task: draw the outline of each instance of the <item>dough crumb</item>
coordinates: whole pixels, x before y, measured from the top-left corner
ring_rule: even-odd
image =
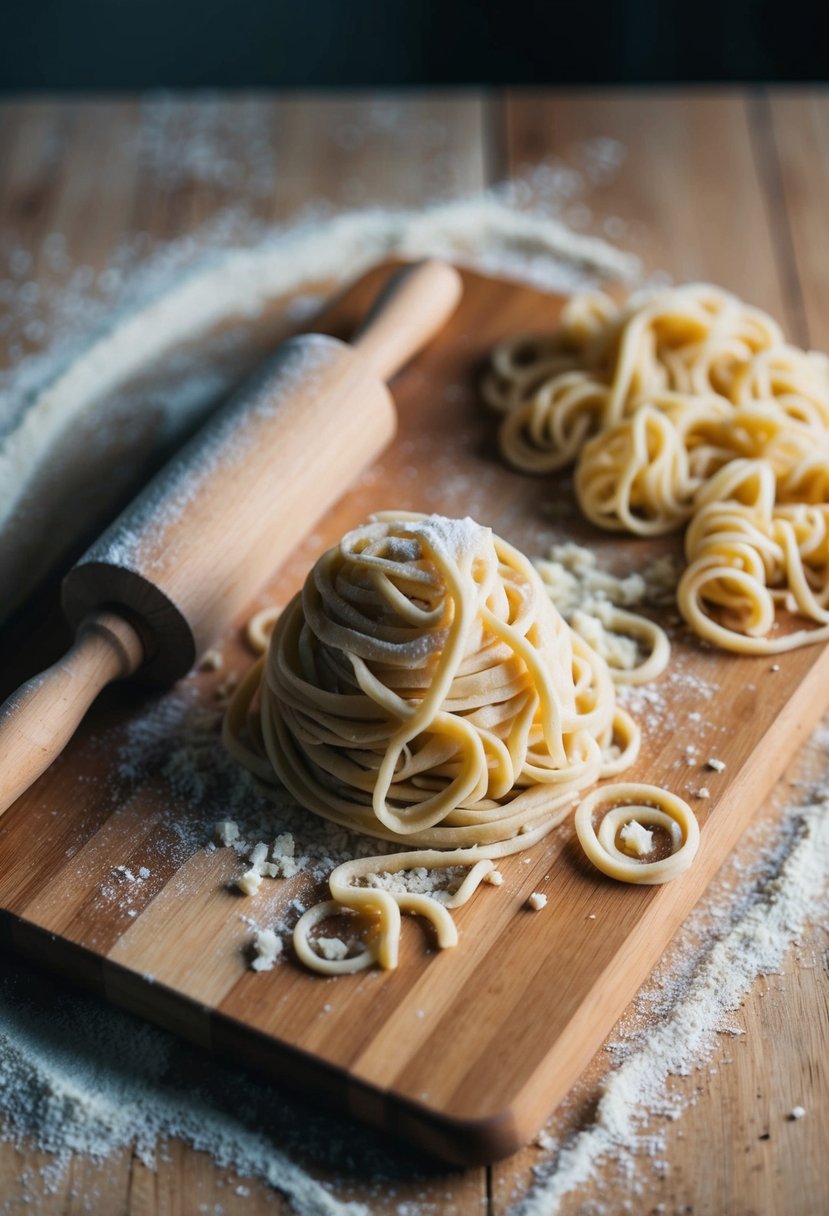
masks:
[[[719,759],[711,757],[707,762],[707,767],[719,773],[725,770],[726,766],[725,762]]]
[[[799,1120],[806,1115],[806,1111],[803,1106],[797,1105],[790,1110],[788,1118],[793,1121]]]
[[[631,820],[621,828],[619,835],[623,850],[630,855],[642,857],[653,849],[653,832],[635,820]]]
[[[538,892],[533,892],[529,897],[527,901],[528,906],[533,910],[538,911],[544,908],[547,904],[548,900],[545,894]]]
[[[780,670],[780,665],[775,663],[771,665],[770,670],[772,672],[779,672]]]
[[[341,938],[319,937],[314,942],[317,952],[325,959],[332,961],[338,961],[346,958],[349,952],[349,947]]]
[[[261,886],[263,881],[262,873],[255,869],[251,869],[247,871],[235,881],[236,888],[244,895],[251,896],[257,893]]]
[[[265,929],[258,932],[254,940],[255,955],[250,966],[253,970],[259,972],[271,970],[282,954],[283,943],[273,930]]]
[[[268,867],[272,877],[280,877],[287,878],[292,877],[301,869],[301,859],[295,858],[295,841],[292,833],[283,833],[278,836],[274,842],[271,851],[272,864]]]
[[[293,835],[289,832],[285,832],[277,836],[272,846],[272,857],[293,857],[295,854],[295,841]]]
[[[234,841],[238,840],[240,834],[238,824],[232,820],[224,820],[216,823],[214,829],[214,833],[221,844],[225,846],[230,846]]]
[[[268,847],[266,843],[262,842],[258,842],[254,847],[249,857],[250,865],[257,873],[261,874],[268,855]]]
[[[203,671],[211,671],[215,672],[221,670],[224,661],[221,652],[217,649],[211,647],[203,656],[199,664],[199,669]]]
[[[498,887],[503,885],[504,881],[502,873],[499,870],[495,869],[486,874],[482,880],[486,883]]]
[[[537,1135],[534,1142],[536,1146],[544,1151],[551,1151],[555,1149],[557,1145],[556,1139],[543,1128]]]

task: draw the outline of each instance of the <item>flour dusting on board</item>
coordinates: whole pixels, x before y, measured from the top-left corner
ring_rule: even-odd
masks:
[[[316,1180],[321,1173],[335,1192],[356,1175],[372,1177],[379,1199],[394,1188],[429,1180],[428,1172],[369,1131],[302,1109],[259,1077],[221,1065],[167,1035],[89,997],[66,991],[20,964],[0,981],[0,1080],[7,1138],[29,1138],[55,1156],[43,1175],[29,1180],[32,1198],[56,1185],[73,1152],[98,1158],[132,1144],[140,1158],[152,1163],[158,1141],[177,1136],[204,1150],[240,1177],[260,1179],[285,1193],[300,1216],[362,1212],[360,1205],[342,1203]],[[682,1100],[671,1094],[668,1080],[699,1068],[720,1033],[738,1032],[730,1017],[758,974],[776,971],[807,918],[820,912],[822,887],[829,868],[829,805],[807,786],[803,802],[785,808],[776,827],[750,828],[725,871],[679,934],[667,960],[642,989],[631,1012],[613,1034],[608,1050],[616,1065],[605,1080],[595,1118],[562,1145],[543,1133],[539,1141],[546,1152],[529,1192],[515,1201],[521,1216],[553,1216],[561,1199],[592,1177],[608,1155],[625,1168],[633,1190],[646,1160],[659,1167],[660,1137],[643,1125],[661,1119],[666,1127],[681,1114]],[[204,844],[221,807],[242,829],[231,845],[244,853],[262,830],[294,829],[316,877],[358,842],[285,804],[281,808],[259,801],[249,776],[225,760],[216,746],[215,717],[198,710],[190,680],[133,721],[121,743],[120,779],[127,783],[156,768],[162,756],[173,810],[165,824],[173,857],[184,859]],[[112,880],[114,907],[130,906],[134,890],[153,876],[130,872]],[[809,747],[812,768],[825,769],[829,734],[821,732]],[[287,903],[285,923],[297,914]]]
[[[593,139],[579,148],[579,168],[557,164],[529,167],[521,180],[475,198],[458,198],[440,125],[425,132],[441,174],[435,207],[396,211],[373,206],[359,180],[346,181],[336,206],[360,209],[334,215],[324,205],[277,231],[228,213],[147,259],[149,241],[135,233],[101,273],[73,265],[59,232],[46,237],[37,270],[62,276],[67,288],[44,313],[42,284],[32,278],[32,253],[19,246],[8,250],[8,275],[0,284],[11,369],[0,374],[0,527],[19,501],[21,468],[35,470],[53,442],[100,394],[115,393],[148,363],[170,357],[158,396],[159,437],[175,441],[235,380],[239,333],[215,337],[216,364],[173,349],[233,314],[243,329],[270,302],[310,292],[284,312],[282,323],[315,306],[319,282],[352,276],[388,253],[441,255],[554,290],[573,291],[601,277],[632,277],[637,265],[629,256],[572,230],[590,219],[581,189],[612,177],[625,150],[614,140]],[[99,1159],[130,1145],[147,1164],[176,1136],[203,1150],[240,1178],[261,1180],[283,1192],[300,1216],[354,1216],[364,1208],[335,1198],[355,1178],[373,1178],[379,1204],[395,1194],[416,1196],[429,1174],[370,1132],[301,1108],[258,1076],[222,1065],[163,1033],[10,960],[0,981],[0,1087],[4,1138],[31,1141],[52,1155],[51,1164],[27,1181],[30,1202],[61,1184],[72,1153]],[[588,1179],[608,1152],[629,1161],[643,1149],[639,1119],[680,1112],[666,1087],[667,1077],[694,1068],[756,974],[775,968],[816,904],[829,857],[824,803],[816,800],[786,809],[776,840],[756,862],[758,840],[750,833],[736,854],[732,882],[709,892],[699,918],[683,928],[668,965],[644,987],[630,1024],[617,1029],[611,1053],[615,1062],[594,1122],[562,1146],[545,1141],[549,1155],[522,1206],[527,1215],[554,1213],[562,1197]],[[287,936],[308,894],[337,861],[384,848],[302,812],[288,799],[276,806],[262,798],[249,776],[223,755],[218,743],[220,709],[205,708],[202,686],[192,677],[164,698],[139,706],[125,730],[96,742],[118,756],[112,803],[128,812],[130,794],[151,776],[168,794],[153,833],[157,859],[149,866],[114,865],[98,894],[114,915],[132,917],[188,857],[223,846],[239,873],[260,841],[291,837],[304,874],[297,881],[275,878],[267,905],[238,901],[243,939]],[[187,105],[159,98],[141,103],[139,162],[169,187],[195,182],[264,200],[273,194],[276,180],[267,132],[255,104]],[[625,690],[653,732],[668,727],[670,688],[664,681],[659,687]],[[385,103],[371,109],[369,135],[404,136],[405,111]],[[366,129],[338,116],[331,132],[339,147],[357,148]],[[694,675],[698,719],[716,685]],[[626,236],[623,221],[608,216],[603,233],[612,241]],[[470,510],[485,485],[456,483]],[[430,1205],[400,1199],[399,1216],[430,1212]],[[678,670],[665,677],[688,688],[691,675]],[[453,1199],[454,1177],[440,1181],[447,1204]],[[527,212],[540,198],[554,205]],[[706,910],[714,927],[699,929]]]
[[[729,1016],[737,1009],[757,976],[776,972],[808,919],[826,910],[825,886],[829,872],[829,801],[823,799],[792,809],[792,818],[783,824],[784,839],[776,854],[759,857],[767,867],[756,884],[749,882],[731,898],[740,913],[723,929],[725,905],[719,907],[720,935],[715,932],[688,975],[680,962],[676,976],[655,974],[636,999],[640,1010],[658,1011],[630,1040],[611,1044],[622,1060],[603,1082],[594,1120],[563,1145],[552,1163],[537,1170],[537,1183],[518,1206],[515,1216],[554,1216],[564,1197],[595,1176],[597,1165],[610,1158],[627,1173],[633,1194],[636,1190],[636,1162],[644,1155],[656,1158],[662,1144],[659,1135],[643,1135],[643,1128],[655,1115],[671,1121],[681,1115],[682,1103],[667,1090],[669,1077],[686,1075],[706,1059],[718,1033],[741,1034]],[[687,939],[716,905],[713,899],[723,890],[709,892],[701,911],[681,933]]]

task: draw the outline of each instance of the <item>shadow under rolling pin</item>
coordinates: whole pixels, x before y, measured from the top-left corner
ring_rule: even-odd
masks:
[[[390,442],[397,426],[394,404],[384,383],[436,334],[454,310],[462,293],[460,275],[446,263],[426,260],[395,273],[350,345],[328,336],[309,334],[287,339],[275,354],[159,473],[65,577],[63,607],[76,632],[74,645],[61,660],[14,692],[0,709],[0,813],[9,807],[63,750],[98,693],[111,681],[132,676],[164,687],[185,674],[208,646],[216,640],[301,539]]]

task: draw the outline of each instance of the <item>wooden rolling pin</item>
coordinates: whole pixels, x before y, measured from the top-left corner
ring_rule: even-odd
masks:
[[[63,584],[63,609],[76,631],[74,645],[60,661],[22,686],[0,708],[0,814],[27,789],[64,748],[98,693],[110,682],[133,675],[163,686],[184,675],[209,645],[219,637],[298,542],[390,441],[396,429],[395,406],[384,383],[441,328],[460,300],[461,278],[444,262],[426,261],[399,271],[384,290],[350,346],[329,336],[310,334],[287,339],[261,370],[195,435],[69,572]]]

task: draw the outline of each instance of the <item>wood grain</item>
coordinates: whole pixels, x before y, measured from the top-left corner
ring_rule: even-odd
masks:
[[[587,215],[577,217],[599,235],[615,234],[617,239],[640,254],[648,272],[669,275],[676,283],[709,279],[791,324],[792,318],[776,256],[771,211],[753,141],[748,102],[742,92],[650,89],[523,93],[510,97],[507,110],[507,173],[519,174],[536,163],[561,158],[593,182]],[[618,171],[603,168],[599,140],[614,140]]]
[[[825,349],[829,343],[829,261],[825,254],[824,204],[829,183],[829,99],[825,92],[808,92],[801,90],[780,90],[758,102],[758,119],[766,132],[771,181],[779,188],[778,198],[780,222],[785,228],[782,243],[790,259],[791,273],[801,298],[803,342],[817,349]]]
[[[729,287],[780,316],[795,341],[829,346],[829,297],[826,293],[826,259],[814,256],[821,243],[824,189],[829,189],[824,135],[829,118],[829,97],[815,90],[699,91],[657,89],[637,92],[519,94],[508,99],[505,175],[528,172],[534,162],[559,158],[583,163],[584,141],[607,136],[619,140],[623,156],[619,172],[594,185],[592,229],[601,233],[608,214],[623,220],[623,243],[636,248],[649,271],[668,271],[676,281],[706,278]],[[612,1212],[633,1201],[636,1210],[744,1215],[784,1212],[806,1216],[827,1205],[829,1178],[814,1149],[829,1133],[829,1093],[822,1065],[827,987],[825,971],[801,968],[798,958],[822,957],[826,932],[816,925],[807,929],[798,956],[786,964],[787,988],[761,978],[745,1003],[745,1051],[725,1037],[707,1072],[673,1080],[672,1087],[691,1106],[668,1132],[662,1172],[646,1161],[634,1185],[605,1161],[591,1183],[576,1189],[563,1203],[561,1216],[576,1216],[596,1204]],[[493,1168],[492,1216],[503,1216],[532,1182],[534,1169],[545,1156],[535,1147]],[[588,1121],[610,1060],[600,1052],[548,1129],[563,1137]],[[807,771],[795,760],[763,814],[771,820],[784,816],[791,789],[813,781],[825,784],[825,770]],[[758,1091],[773,1099],[777,1127],[768,1140],[757,1140]],[[815,1112],[813,1125],[786,1124],[782,1116],[797,1100]],[[788,1019],[787,1032],[769,1038],[771,1025]],[[652,1130],[662,1134],[665,1124],[656,1118]],[[797,1080],[805,1070],[809,1077],[802,1089]],[[792,1168],[793,1146],[801,1165]]]
[[[263,195],[244,194],[244,206],[266,220],[283,217],[316,193],[359,201],[396,201],[418,206],[433,184],[438,193],[477,186],[521,167],[504,153],[537,141],[526,155],[584,165],[582,139],[610,134],[626,141],[621,172],[587,189],[596,229],[608,215],[624,221],[621,244],[635,244],[649,267],[696,277],[704,273],[741,291],[756,283],[753,299],[774,309],[799,337],[790,301],[792,284],[813,300],[824,300],[822,136],[829,112],[825,93],[773,93],[769,102],[779,149],[765,127],[749,121],[759,96],[724,92],[706,106],[706,94],[656,90],[644,95],[540,93],[532,99],[411,97],[248,99],[236,108],[234,122],[255,104],[269,117],[268,147],[279,152],[275,190]],[[827,1188],[823,1149],[829,1133],[821,1024],[826,974],[792,960],[783,991],[760,981],[745,1003],[750,1038],[740,1052],[726,1039],[732,1065],[674,1082],[697,1103],[669,1131],[664,1178],[643,1162],[644,1191],[634,1198],[629,1181],[603,1166],[594,1184],[568,1197],[566,1213],[584,1212],[596,1200],[608,1211],[689,1211],[700,1213],[810,1213],[824,1208]],[[35,253],[34,278],[45,272],[41,241],[50,230],[64,232],[73,261],[102,268],[112,246],[131,230],[143,230],[159,241],[180,235],[242,198],[241,188],[176,174],[150,156],[135,157],[133,139],[141,106],[133,100],[98,103],[23,102],[0,109],[0,213],[6,230]],[[42,1198],[36,1210],[142,1213],[197,1210],[201,1203],[239,1204],[249,1216],[284,1209],[273,1193],[254,1183],[250,1198],[235,1200],[220,1171],[201,1155],[179,1145],[155,1176],[124,1155],[99,1170],[79,1160],[55,1197]],[[489,1200],[483,1171],[468,1171],[469,1186],[458,1191],[453,1175],[424,1168],[417,1183],[399,1190],[399,1197],[439,1212],[450,1196],[458,1211],[499,1213],[524,1190],[545,1153],[535,1147],[495,1169]],[[751,1131],[757,1112],[755,1076],[780,1105],[793,1092],[802,1069],[808,1118],[759,1143]],[[22,1171],[45,1159],[0,1145],[0,1210],[24,1211]],[[600,1052],[556,1121],[565,1130],[588,1117],[606,1061]],[[57,861],[66,846],[46,799],[27,826],[39,832]],[[788,262],[785,245],[770,234],[774,214],[790,223],[800,254],[798,268]],[[356,1175],[342,1197],[363,1198],[378,1211],[376,1189]],[[337,130],[340,113],[366,132],[355,151]],[[811,309],[811,342],[826,346],[825,307]],[[821,930],[810,930],[800,945],[803,958],[826,947]],[[654,105],[666,110],[659,142],[651,127]],[[712,257],[720,229],[730,236],[719,261]],[[34,891],[23,866],[17,869],[16,888]],[[103,149],[108,169],[103,192],[97,171]],[[138,837],[117,856],[143,855]],[[769,192],[774,172],[785,182],[786,194]],[[720,149],[717,156],[693,150],[699,140]],[[434,146],[433,122],[445,130],[443,148]],[[646,188],[657,177],[659,206]],[[173,104],[194,114],[198,101]],[[651,179],[640,180],[636,165],[648,167]],[[235,101],[215,103],[228,113]],[[86,810],[91,835],[95,810]],[[792,126],[779,127],[785,110]],[[696,238],[687,240],[685,218]]]
[[[626,1203],[641,1213],[684,1212],[754,1216],[784,1212],[797,1216],[811,1216],[824,1210],[828,1183],[822,1149],[829,1127],[829,1096],[826,1073],[829,991],[826,973],[826,928],[819,923],[808,926],[776,976],[760,977],[730,1021],[740,1033],[720,1035],[709,1057],[685,1076],[672,1076],[667,1090],[683,1112],[676,1122],[663,1114],[649,1114],[641,1128],[641,1147],[632,1176],[610,1158],[599,1162],[590,1180],[566,1195],[559,1216],[579,1216],[592,1211],[622,1212]],[[749,866],[759,844],[781,829],[796,803],[814,783],[825,784],[826,757],[819,751],[797,757],[760,811],[750,839],[735,852],[736,873]],[[600,1052],[545,1130],[560,1141],[590,1123],[603,1080],[612,1068],[613,1053]],[[493,1169],[492,1214],[502,1216],[514,1210],[515,1200],[532,1187],[537,1167],[543,1167],[548,1154],[533,1146]],[[626,1015],[626,1030],[647,1026],[647,1015]],[[788,1114],[798,1104],[808,1112],[802,1120],[792,1121]],[[625,1037],[620,1025],[608,1037],[608,1045]],[[728,878],[719,896],[728,903]]]
[[[461,948],[429,958],[412,940],[398,972],[355,976],[326,985],[289,963],[264,976],[246,971],[243,948],[247,935],[227,886],[237,864],[231,853],[193,854],[149,903],[129,904],[129,920],[117,919],[99,897],[103,885],[113,880],[111,848],[98,850],[95,869],[76,861],[77,848],[96,848],[81,825],[64,860],[43,866],[21,831],[45,796],[62,817],[86,814],[62,792],[86,781],[86,801],[112,800],[112,747],[94,759],[90,746],[106,732],[113,709],[101,708],[78,734],[56,778],[50,773],[8,810],[0,824],[0,907],[7,915],[9,940],[38,957],[44,934],[50,934],[49,958],[59,955],[61,938],[101,960],[104,993],[195,1040],[247,1058],[272,1075],[306,1083],[350,1112],[445,1159],[472,1163],[511,1154],[530,1138],[574,1083],[778,776],[789,756],[829,703],[829,651],[794,651],[772,675],[766,658],[740,658],[704,650],[682,631],[675,639],[671,670],[681,677],[666,687],[662,712],[651,710],[641,758],[629,776],[685,791],[706,779],[714,797],[695,806],[703,831],[700,855],[683,880],[652,889],[635,889],[603,879],[580,855],[570,826],[530,852],[504,861],[505,889],[487,889],[459,914]],[[368,479],[336,504],[265,594],[282,604],[315,555],[371,509],[427,507],[452,516],[470,512],[531,553],[544,553],[554,539],[580,532],[595,545],[600,539],[571,512],[557,528],[544,521],[543,502],[561,491],[506,470],[492,453],[492,420],[480,406],[476,377],[489,349],[505,334],[553,324],[555,301],[539,292],[465,272],[462,303],[443,331],[394,384],[401,424],[398,440],[375,465]],[[326,314],[322,328],[337,335],[350,333],[390,272],[380,268],[349,290]],[[613,539],[615,563],[636,569],[646,552],[677,547],[673,537],[660,546]],[[687,768],[686,747],[721,757],[727,769],[715,778]],[[543,916],[525,912],[526,897],[539,888],[550,896]],[[30,895],[21,900],[12,869],[23,862],[30,868]],[[284,904],[307,891],[301,878],[276,884]],[[210,680],[198,686],[206,709],[215,703]],[[228,670],[240,670],[231,635],[227,640]],[[65,899],[65,888],[78,892],[74,911]],[[175,794],[162,788],[158,813]],[[113,844],[107,819],[98,829]],[[248,914],[263,914],[253,898]],[[474,506],[468,487],[480,486]]]

